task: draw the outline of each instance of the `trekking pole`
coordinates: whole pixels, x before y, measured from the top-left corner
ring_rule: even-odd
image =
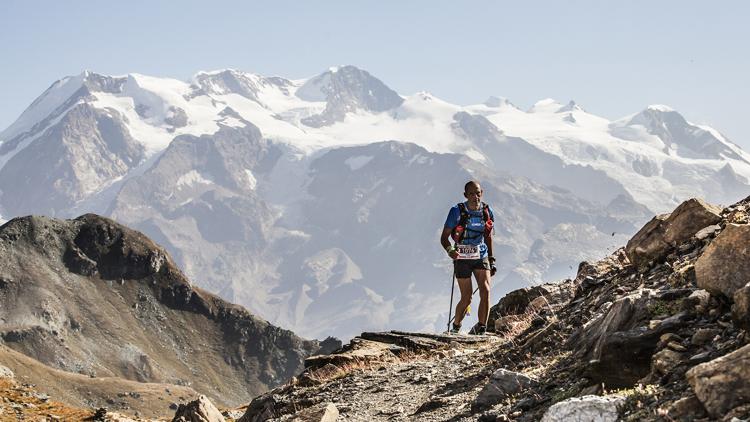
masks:
[[[450,326],[452,322],[455,317],[451,318],[454,294],[455,282],[455,268],[454,266],[451,285],[452,285],[451,290],[451,298],[449,308],[449,318],[447,326],[447,330],[449,334],[450,332]]]

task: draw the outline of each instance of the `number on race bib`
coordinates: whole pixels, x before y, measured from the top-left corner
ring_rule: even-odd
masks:
[[[474,260],[476,259],[480,259],[480,253],[478,245],[456,245],[456,249],[458,253],[458,259],[466,259],[466,260],[470,259]]]

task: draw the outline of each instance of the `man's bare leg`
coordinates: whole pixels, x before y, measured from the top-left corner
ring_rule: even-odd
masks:
[[[486,325],[488,319],[489,311],[490,289],[490,270],[474,270],[474,275],[477,280],[479,290],[480,302],[478,312],[478,317],[479,323]]]
[[[470,276],[469,278],[458,278],[456,279],[460,289],[461,297],[456,307],[455,313],[454,325],[460,326],[465,314],[466,309],[471,302],[472,296],[472,284]]]

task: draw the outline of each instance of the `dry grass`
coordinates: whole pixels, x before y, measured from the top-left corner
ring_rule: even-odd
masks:
[[[541,356],[534,361],[534,365],[531,365],[524,373],[527,375],[532,376],[537,378],[541,378],[547,374],[549,370],[555,368],[562,361],[571,355],[571,351],[565,351],[552,356]]]
[[[84,375],[66,372],[45,365],[29,357],[4,346],[0,346],[0,362],[13,371],[17,382],[34,383],[44,392],[72,407],[85,408],[107,407],[109,410],[129,415],[133,414],[137,411],[145,418],[167,417],[175,412],[168,407],[171,402],[182,402],[196,398],[199,394],[190,387],[155,383],[142,383],[114,377],[103,377],[91,378]],[[114,404],[108,403],[108,399],[116,400]]]
[[[81,421],[94,416],[91,410],[70,407],[60,402],[49,400],[38,394],[31,386],[18,384],[14,379],[0,378],[0,422],[24,420],[37,421],[59,420],[64,421]]]
[[[655,419],[660,410],[654,408],[655,404],[662,393],[659,386],[655,385],[646,385],[638,384],[632,388],[604,391],[604,395],[617,395],[624,396],[626,400],[619,408],[620,415],[625,415],[621,420],[630,421],[637,421],[649,419]],[[663,417],[667,415],[659,415]]]
[[[509,315],[498,318],[495,322],[503,320],[504,326],[500,332],[496,331],[496,336],[500,338],[503,342],[509,342],[516,345],[516,339],[531,327],[533,319],[538,315],[538,310],[529,308],[524,313],[516,315]]]

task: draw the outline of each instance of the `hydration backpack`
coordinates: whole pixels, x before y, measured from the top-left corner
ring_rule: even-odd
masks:
[[[467,227],[470,216],[465,204],[462,202],[457,204],[460,214],[459,224],[453,229],[452,236],[453,239],[456,244],[460,244],[462,240],[466,237],[468,231],[469,233],[470,231],[469,238],[474,238],[480,235],[485,236],[489,236],[493,228],[493,222],[489,214],[489,206],[483,202],[481,203],[482,217],[484,228],[481,232]]]

